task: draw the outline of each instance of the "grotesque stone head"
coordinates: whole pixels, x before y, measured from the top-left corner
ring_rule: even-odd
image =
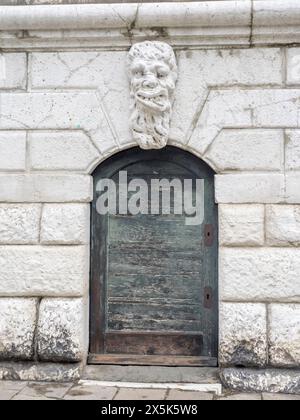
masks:
[[[142,149],[160,149],[166,146],[168,141],[169,133],[170,118],[177,75],[177,70],[176,59],[173,50],[168,44],[161,42],[153,42],[148,41],[136,44],[130,49],[128,55],[128,71],[130,79],[132,106],[131,125],[134,138]]]

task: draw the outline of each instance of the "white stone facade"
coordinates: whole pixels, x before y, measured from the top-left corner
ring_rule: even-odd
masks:
[[[54,6],[0,8],[0,58],[0,358],[52,362],[86,362],[88,349],[89,249],[89,204],[92,199],[92,172],[103,161],[117,152],[135,146],[130,129],[129,86],[126,71],[126,54],[132,42],[148,39],[165,41],[174,47],[178,65],[178,78],[170,127],[170,144],[191,152],[208,163],[216,171],[216,200],[219,205],[220,268],[219,273],[220,305],[220,362],[221,366],[274,367],[300,368],[300,48],[288,45],[300,43],[300,2],[296,0],[241,1],[171,4],[116,5],[81,6],[77,11],[73,6],[60,6],[60,20]]]

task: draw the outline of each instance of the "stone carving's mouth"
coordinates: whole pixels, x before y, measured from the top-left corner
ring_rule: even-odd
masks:
[[[143,90],[141,89],[137,91],[136,96],[136,100],[145,107],[155,111],[159,111],[162,112],[166,110],[168,106],[168,93],[166,89],[162,89],[161,88],[154,90],[148,89],[150,90]]]

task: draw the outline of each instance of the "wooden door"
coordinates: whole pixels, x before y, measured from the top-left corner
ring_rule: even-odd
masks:
[[[94,200],[92,206],[91,229],[91,310],[90,363],[216,366],[218,341],[218,299],[217,276],[218,246],[217,207],[214,200],[214,173],[204,162],[190,154],[173,147],[157,151],[144,151],[140,149],[132,149],[112,157],[99,166],[94,174]],[[199,225],[187,225],[187,214],[174,214],[175,199],[171,194],[171,214],[163,214],[161,206],[156,214],[121,214],[118,207],[115,214],[100,215],[97,211],[97,201],[99,194],[97,187],[99,180],[110,178],[117,186],[120,171],[127,172],[128,183],[133,179],[143,179],[149,187],[148,203],[151,207],[151,183],[154,179],[179,180],[183,183],[185,179],[193,180],[193,189],[197,180],[202,180],[204,193],[200,204],[204,209],[204,221]]]

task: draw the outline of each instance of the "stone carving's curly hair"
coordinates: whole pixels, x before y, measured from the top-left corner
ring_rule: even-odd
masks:
[[[132,46],[128,54],[128,58],[127,62],[129,72],[130,70],[130,66],[135,58],[142,58],[148,60],[157,60],[165,62],[169,67],[172,73],[174,73],[175,79],[177,74],[177,69],[176,58],[174,53],[172,47],[167,44],[163,42],[155,41],[143,41],[145,42],[138,43]]]

